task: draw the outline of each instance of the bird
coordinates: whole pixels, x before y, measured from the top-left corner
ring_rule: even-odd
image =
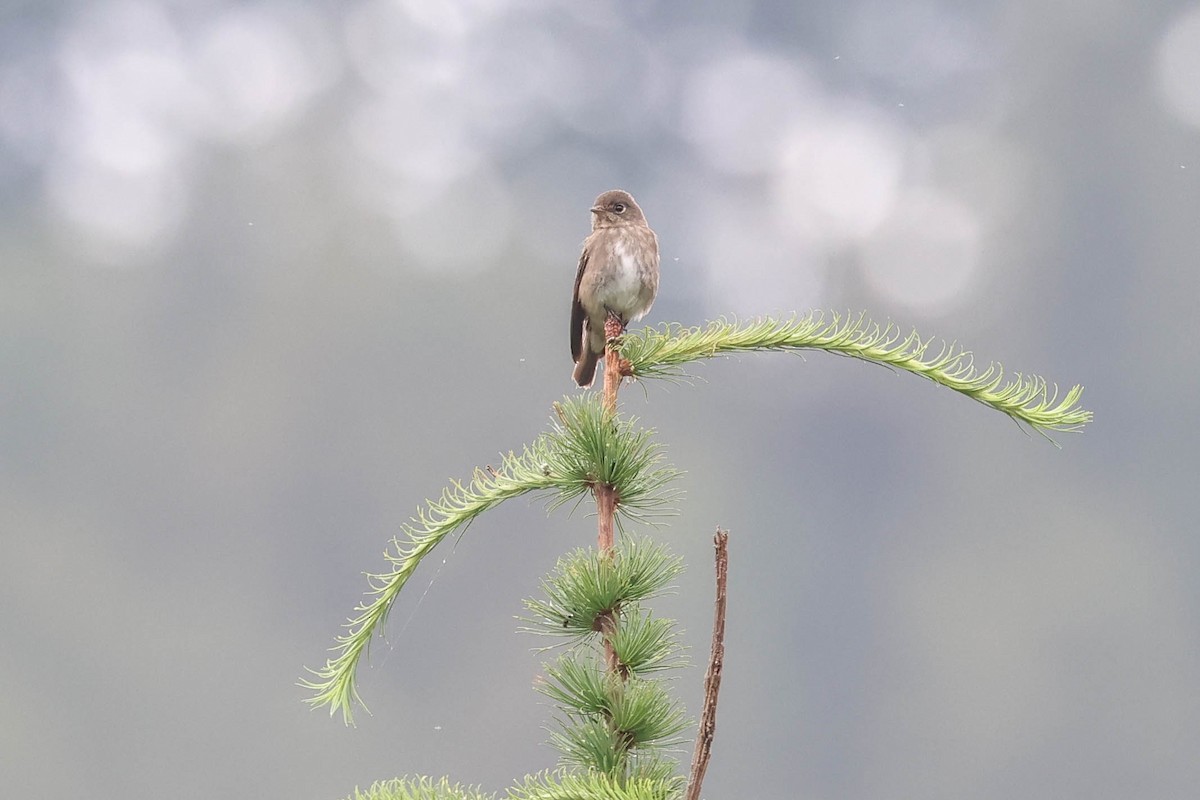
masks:
[[[610,313],[619,319],[623,330],[628,323],[640,319],[649,311],[656,297],[659,281],[659,253],[657,236],[649,226],[641,209],[629,193],[619,189],[604,192],[597,197],[591,209],[592,231],[584,241],[574,286],[570,319],[571,354],[575,364],[573,378],[578,386],[586,388],[593,383],[598,360],[605,353],[606,339],[604,327]]]

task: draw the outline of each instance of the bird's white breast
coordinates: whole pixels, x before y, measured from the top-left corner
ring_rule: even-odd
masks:
[[[643,269],[635,255],[623,240],[619,240],[613,245],[613,255],[617,268],[604,288],[605,305],[628,314],[632,313],[636,314],[645,313],[643,308],[645,288],[643,278]]]

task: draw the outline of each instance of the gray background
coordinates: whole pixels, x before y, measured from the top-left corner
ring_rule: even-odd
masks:
[[[551,3],[504,1],[116,2],[6,4],[0,24],[0,793],[7,797],[341,797],[376,780],[409,773],[444,774],[494,790],[555,762],[542,728],[551,712],[531,688],[541,661],[512,618],[560,553],[594,540],[594,519],[516,501],[487,516],[418,572],[361,675],[370,715],[351,728],[303,705],[302,667],[318,666],[391,537],[424,497],[538,435],[570,383],[566,324],[571,283],[593,196],[615,186],[633,191],[660,237],[665,270],[651,323],[820,308],[862,310],[1064,384],[1083,383],[1097,422],[1058,449],[985,408],[913,377],[829,356],[751,356],[699,365],[696,385],[625,390],[625,408],[658,429],[688,493],[675,524],[660,534],[691,566],[659,611],[682,620],[695,662],[704,661],[711,602],[711,531],[719,523],[733,531],[727,671],[707,797],[1184,798],[1200,784],[1200,542],[1195,532],[1200,246],[1200,4],[1160,2]],[[696,665],[677,682],[695,714],[702,670]]]

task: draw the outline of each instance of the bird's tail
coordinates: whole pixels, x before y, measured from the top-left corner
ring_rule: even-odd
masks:
[[[573,374],[575,382],[581,387],[590,387],[594,380],[599,354],[593,351],[589,344],[585,342],[585,346],[579,360],[576,364]]]

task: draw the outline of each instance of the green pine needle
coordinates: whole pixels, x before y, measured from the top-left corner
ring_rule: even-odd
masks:
[[[573,654],[564,654],[554,663],[545,665],[546,677],[535,685],[537,690],[558,704],[573,716],[602,714],[608,709],[613,691],[613,677],[605,672],[604,665],[593,658],[581,658]]]
[[[551,510],[581,496],[599,481],[614,486],[618,497],[617,516],[646,521],[674,512],[675,489],[669,485],[679,473],[665,464],[661,448],[653,439],[651,431],[637,427],[635,419],[605,414],[595,394],[582,398],[568,398],[555,406],[559,417],[550,430],[518,454],[511,452],[502,458],[499,469],[477,470],[469,483],[452,482],[437,500],[428,501],[393,541],[393,551],[383,554],[392,569],[384,573],[367,573],[369,588],[365,598],[355,608],[357,614],[346,623],[347,632],[337,638],[333,655],[320,670],[310,670],[312,677],[300,680],[300,685],[314,693],[305,701],[314,707],[329,706],[331,715],[340,710],[345,722],[351,723],[354,703],[362,704],[356,685],[357,668],[374,635],[379,631],[400,592],[419,565],[440,542],[501,502],[529,493],[546,494]]]
[[[615,776],[624,775],[629,761],[629,751],[622,743],[618,734],[601,717],[587,717],[559,722],[556,729],[550,731],[550,742],[560,753],[560,763],[563,767],[584,773],[593,772]]]
[[[558,418],[551,436],[556,443],[554,467],[563,474],[570,475],[586,488],[598,483],[613,486],[618,497],[617,518],[652,523],[657,517],[673,515],[677,492],[668,486],[679,475],[678,471],[663,464],[662,448],[653,438],[654,430],[637,427],[637,418],[619,416],[614,419],[603,410],[599,396],[594,393],[578,397],[569,397],[554,405]],[[550,503],[552,509],[577,495],[573,494],[560,497]]]
[[[665,547],[646,539],[627,539],[620,542],[610,558],[599,558],[593,548],[579,548],[560,558],[550,576],[542,581],[543,599],[527,599],[524,604],[532,616],[523,619],[527,624],[523,631],[578,640],[595,633],[595,619],[603,612],[620,609],[623,605],[654,597],[665,591],[682,570],[682,559],[669,553]]]
[[[622,616],[621,621],[612,639],[612,645],[620,663],[635,675],[640,675],[683,667],[685,663],[679,643],[674,620],[652,617],[635,606]]]
[[[662,680],[649,680],[631,677],[624,683],[623,690],[615,694],[616,701],[610,710],[612,725],[634,746],[641,748],[670,746],[681,742],[677,737],[690,724],[678,702],[667,690],[667,682]]]
[[[595,658],[567,652],[554,663],[545,665],[546,678],[538,683],[538,690],[558,704],[563,712],[573,721],[568,727],[583,718],[606,720],[611,728],[621,733],[621,752],[634,748],[666,745],[688,725],[682,711],[667,691],[663,681],[634,677],[624,678],[605,671],[604,664]]]
[[[761,318],[742,324],[724,319],[711,322],[704,328],[684,328],[678,325],[644,328],[621,338],[621,353],[637,377],[683,377],[683,364],[728,353],[771,350],[786,351],[820,350],[882,364],[916,374],[972,398],[1040,431],[1075,432],[1092,420],[1093,412],[1077,407],[1084,388],[1077,384],[1060,397],[1058,388],[1039,376],[1015,373],[1006,380],[1002,365],[993,362],[981,371],[975,367],[973,354],[955,344],[921,338],[915,331],[903,336],[899,327],[889,322],[885,327],[867,319],[865,314],[845,315],[816,311],[782,320]]]
[[[465,787],[458,784],[450,784],[447,778],[442,778],[437,782],[427,777],[415,777],[377,782],[364,792],[356,789],[354,795],[346,800],[494,800],[495,795],[482,793],[477,787]]]
[[[652,775],[642,777],[619,778],[602,772],[567,773],[561,771],[527,777],[523,783],[509,790],[509,800],[676,800],[681,797],[685,787],[683,777]]]
[[[392,569],[368,576],[369,590],[332,650],[336,654],[300,684],[314,693],[307,702],[342,712],[344,721],[351,722],[353,705],[361,702],[356,687],[356,668],[400,592],[421,561],[443,540],[504,500],[532,492],[547,495],[551,509],[578,499],[599,482],[613,486],[619,499],[617,520],[651,521],[673,512],[676,492],[670,485],[678,473],[663,464],[662,454],[650,431],[637,428],[635,419],[605,414],[595,394],[556,403],[558,418],[553,427],[520,453],[505,455],[498,470],[478,471],[467,485],[455,482],[436,500],[427,502],[393,542],[394,551],[384,554]],[[999,363],[977,370],[971,352],[911,333],[904,337],[895,325],[880,326],[864,316],[812,313],[783,320],[764,318],[743,324],[722,319],[701,328],[686,329],[674,324],[622,336],[621,352],[637,378],[683,376],[683,364],[720,354],[764,350],[823,350],[908,371],[954,390],[1031,426],[1040,433],[1077,431],[1092,420],[1092,412],[1078,407],[1083,389],[1076,384],[1063,395],[1041,377],[1016,373],[1007,378]]]

